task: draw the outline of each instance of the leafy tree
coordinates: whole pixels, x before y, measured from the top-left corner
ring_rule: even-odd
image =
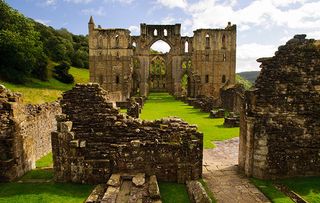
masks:
[[[38,69],[43,69],[44,64],[46,66],[42,52],[43,52],[43,48],[42,43],[39,39],[39,33],[34,30],[34,25],[31,20],[26,18],[21,14],[7,5],[4,1],[0,1],[0,74],[1,78],[5,79],[12,82],[21,83],[25,82],[32,72],[37,72]],[[45,71],[41,71],[44,73]]]
[[[69,84],[74,83],[74,77],[70,74],[68,72],[70,68],[70,65],[66,62],[62,62],[62,63],[54,67],[53,74],[54,72],[53,77],[62,82],[65,83]]]

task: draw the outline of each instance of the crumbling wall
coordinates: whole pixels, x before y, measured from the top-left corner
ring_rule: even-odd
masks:
[[[240,114],[241,108],[243,102],[245,89],[244,88],[241,84],[237,84],[235,85],[229,86],[225,88],[221,89],[220,94],[221,101],[222,107],[230,112],[234,112],[238,114]]]
[[[305,35],[296,35],[293,39],[289,40],[284,46],[280,46],[274,57],[259,59],[262,69],[260,75],[256,81],[255,89],[246,93],[245,103],[241,117],[240,152],[239,159],[239,166],[248,176],[252,176],[260,178],[280,178],[298,176],[309,176],[320,175],[320,82],[320,51],[319,42],[312,39],[305,39]]]
[[[45,104],[41,105],[24,105],[20,102],[22,101],[20,94],[13,93],[1,86],[0,87],[0,182],[13,180],[21,176],[26,172],[36,167],[34,162],[51,151],[51,139],[50,132],[56,128],[55,114],[60,114],[61,110],[58,103]]]
[[[155,174],[160,181],[172,181],[183,182],[200,178],[202,173],[202,161],[203,135],[197,131],[195,126],[191,126],[180,119],[176,118],[171,118],[152,121],[144,121],[121,114],[118,111],[109,100],[107,92],[100,88],[98,84],[90,84],[86,85],[77,85],[71,90],[65,93],[61,102],[63,115],[57,117],[58,125],[58,131],[52,133],[52,142],[55,176],[55,180],[61,182],[69,182],[102,183],[106,181],[112,173],[125,172],[142,172],[149,176]]]

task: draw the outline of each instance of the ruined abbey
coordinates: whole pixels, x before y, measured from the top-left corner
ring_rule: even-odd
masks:
[[[89,22],[89,59],[90,81],[98,83],[112,95],[111,99],[115,101],[125,101],[132,96],[138,93],[142,96],[147,96],[150,91],[165,91],[177,96],[185,95],[189,97],[206,96],[212,96],[217,99],[220,95],[220,89],[225,86],[235,84],[236,48],[236,26],[229,23],[225,29],[199,29],[194,32],[194,37],[181,36],[181,24],[169,25],[156,25],[140,24],[140,36],[131,36],[129,30],[125,29],[104,29],[95,26],[92,16]],[[171,48],[169,53],[154,53],[150,51],[150,47],[158,40],[166,42]],[[164,68],[159,70],[154,68],[153,63],[158,60],[164,64]],[[184,89],[182,83],[183,77],[187,78],[187,84]]]

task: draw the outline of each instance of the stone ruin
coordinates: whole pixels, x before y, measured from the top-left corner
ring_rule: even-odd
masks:
[[[296,35],[293,39],[289,40],[284,46],[280,46],[274,56],[270,58],[262,58],[257,60],[261,63],[261,72],[257,80],[253,90],[246,92],[243,110],[241,117],[239,167],[249,176],[266,179],[281,178],[299,176],[320,176],[320,115],[320,42],[312,39],[305,39],[306,35]]]
[[[51,132],[56,129],[56,122],[55,115],[62,113],[58,103],[48,103],[40,105],[23,105],[21,95],[17,93],[13,93],[0,84],[0,182],[11,181],[16,179],[35,167],[35,162],[43,156],[51,151]]]
[[[183,36],[181,33],[181,24],[165,25],[153,25],[142,23],[140,25],[140,35],[133,36],[128,29],[114,28],[109,28],[105,29],[95,25],[93,18],[91,17],[88,25],[89,37],[89,63],[90,81],[100,84],[105,90],[109,91],[110,99],[114,101],[125,101],[134,95],[138,94],[146,97],[150,91],[164,91],[176,96],[181,96],[185,94],[189,97],[208,96],[219,97],[220,88],[227,84],[231,85],[235,83],[236,53],[236,25],[229,22],[225,28],[221,29],[198,29],[193,32],[193,36]],[[150,47],[159,40],[166,42],[171,48],[168,53],[154,53],[150,51]],[[153,68],[153,63],[159,61],[164,65],[160,72]],[[183,78],[188,78],[186,87],[182,84]]]
[[[58,130],[52,133],[52,144],[54,167],[54,179],[59,182],[94,183],[105,183],[112,173],[145,173],[146,176],[156,175],[158,180],[163,181],[170,181],[184,183],[188,180],[195,180],[200,178],[202,174],[202,165],[203,137],[202,133],[197,132],[196,126],[189,125],[180,119],[176,118],[169,118],[152,121],[144,121],[119,113],[119,111],[109,99],[106,91],[97,84],[80,85],[78,84],[71,90],[64,93],[61,102],[63,115],[57,116]]]
[[[225,87],[221,89],[220,93],[221,103],[223,108],[230,112],[234,112],[235,113],[240,114],[243,100],[244,98],[245,89],[242,84],[236,84],[234,85],[230,85]]]

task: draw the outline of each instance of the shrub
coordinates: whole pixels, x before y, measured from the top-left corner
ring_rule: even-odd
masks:
[[[53,73],[53,77],[62,82],[65,83],[69,84],[74,83],[74,79],[72,75],[68,73],[69,69],[70,69],[70,65],[66,62],[62,62],[62,63],[54,67]]]

